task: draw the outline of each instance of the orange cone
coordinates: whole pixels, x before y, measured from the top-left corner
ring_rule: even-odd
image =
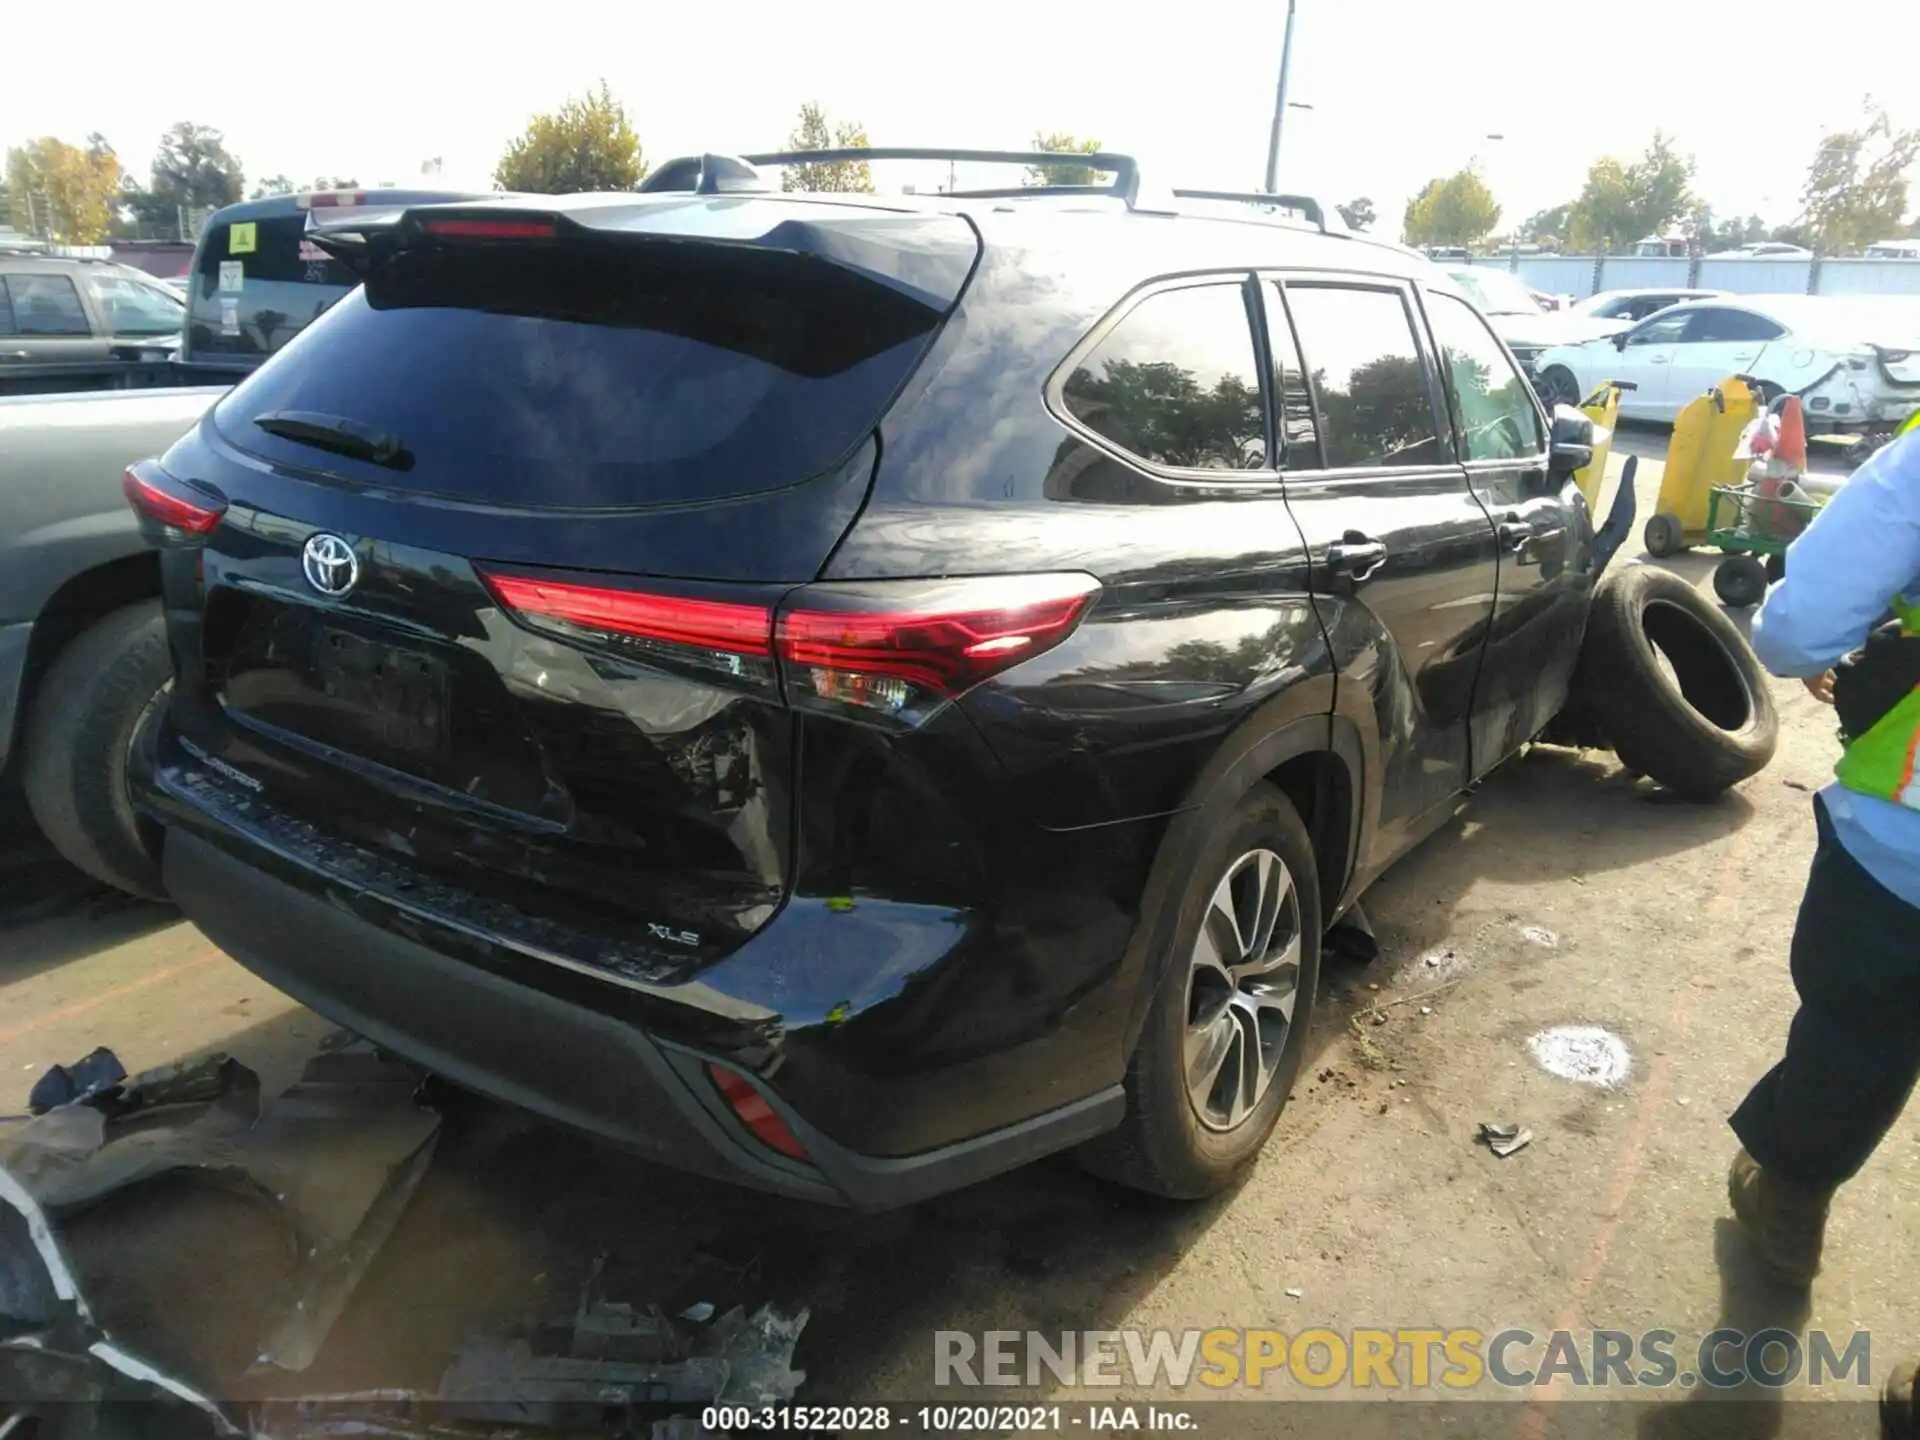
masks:
[[[1797,473],[1805,470],[1807,463],[1807,443],[1804,419],[1801,402],[1797,396],[1788,396],[1782,401],[1779,412],[1779,439],[1774,453],[1776,460]]]

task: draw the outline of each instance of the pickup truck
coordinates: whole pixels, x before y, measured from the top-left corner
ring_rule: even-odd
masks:
[[[164,899],[158,868],[158,834],[134,813],[124,789],[129,750],[172,676],[161,612],[159,568],[122,490],[128,466],[163,451],[194,427],[229,385],[244,377],[351,289],[358,279],[307,241],[309,216],[368,219],[399,207],[467,197],[471,192],[351,191],[284,196],[227,207],[211,216],[197,244],[179,353],[166,386],[56,394],[14,393],[0,376],[0,707],[0,781],[21,783],[33,818],[58,852],[90,875],[129,892]]]

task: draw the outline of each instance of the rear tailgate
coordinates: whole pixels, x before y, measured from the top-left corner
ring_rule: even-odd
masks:
[[[226,507],[196,551],[205,594],[198,613],[171,616],[184,673],[172,716],[187,757],[213,758],[276,813],[354,847],[362,869],[393,868],[550,930],[549,948],[721,955],[773,915],[789,884],[794,726],[771,655],[773,610],[787,590],[814,577],[856,513],[873,471],[875,423],[924,353],[971,266],[976,241],[960,221],[900,226],[845,210],[811,236],[803,204],[769,200],[756,236],[732,206],[648,201],[642,233],[521,218],[505,229],[484,210],[437,234],[412,218],[366,262],[366,283],[219,404],[211,426],[167,455],[158,484],[185,484]],[[942,249],[953,288],[945,300],[900,279]]]

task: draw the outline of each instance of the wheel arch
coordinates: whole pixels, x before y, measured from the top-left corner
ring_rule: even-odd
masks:
[[[139,601],[159,597],[162,592],[158,553],[143,550],[117,557],[71,575],[54,590],[33,619],[30,637],[11,711],[0,734],[0,763],[5,763],[17,746],[21,724],[40,681],[67,646],[78,636],[107,615]]]
[[[1273,783],[1298,809],[1314,844],[1323,927],[1335,917],[1357,872],[1362,851],[1367,748],[1355,720],[1332,710],[1334,678],[1327,674],[1302,681],[1295,691],[1312,691],[1314,713],[1300,715],[1301,695],[1294,692],[1250,715],[1224,739],[1188,789],[1183,806],[1171,817],[1150,868],[1135,932],[1123,970],[1123,982],[1132,988],[1122,1055],[1132,1056],[1154,994],[1170,961],[1183,881],[1197,853],[1255,783]]]

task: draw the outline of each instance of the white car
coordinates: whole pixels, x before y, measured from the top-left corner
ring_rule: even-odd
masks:
[[[1571,306],[1571,313],[1597,321],[1609,322],[1609,329],[1602,333],[1612,333],[1630,328],[1632,324],[1670,306],[1695,300],[1722,298],[1726,291],[1666,287],[1658,288],[1604,290]]]
[[[1770,241],[1750,243],[1726,250],[1712,253],[1703,258],[1711,259],[1812,259],[1813,250],[1786,242]]]
[[[1610,338],[1557,347],[1539,356],[1535,386],[1545,404],[1574,403],[1608,379],[1633,383],[1620,402],[1622,416],[1671,422],[1686,404],[1730,376],[1748,376],[1769,399],[1789,392],[1801,396],[1809,433],[1832,431],[1875,433],[1894,428],[1920,407],[1920,303],[1903,297],[1818,297],[1789,295],[1732,297],[1673,306]]]

